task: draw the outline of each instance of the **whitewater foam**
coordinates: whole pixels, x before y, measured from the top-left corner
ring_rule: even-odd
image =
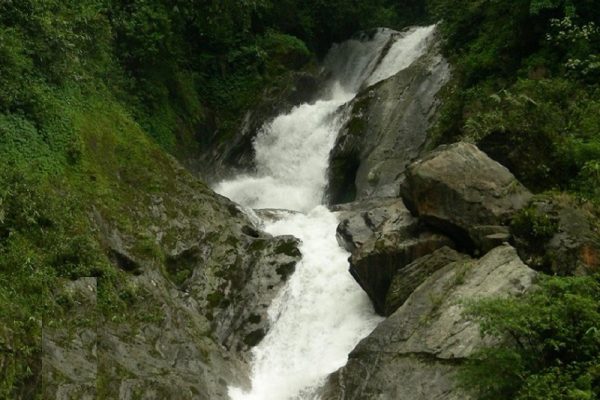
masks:
[[[220,183],[215,190],[245,207],[295,210],[301,213],[280,213],[278,221],[263,220],[264,230],[273,235],[293,235],[301,239],[300,251],[304,256],[285,286],[269,308],[270,330],[263,340],[252,351],[252,388],[248,391],[231,387],[228,393],[233,400],[295,400],[317,398],[319,389],[328,375],[345,365],[348,354],[360,340],[369,334],[382,319],[375,314],[367,296],[348,273],[348,254],[336,241],[337,216],[322,205],[329,155],[339,130],[347,117],[342,107],[353,99],[360,88],[387,78],[407,67],[423,53],[426,43],[434,27],[411,29],[403,34],[382,28],[369,38],[353,39],[332,49],[325,63],[335,78],[324,98],[312,104],[303,104],[265,125],[255,140],[256,173]]]

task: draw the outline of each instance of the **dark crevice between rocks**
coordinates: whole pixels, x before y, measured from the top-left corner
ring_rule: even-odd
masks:
[[[256,229],[250,226],[246,225],[242,227],[242,233],[253,238],[259,238],[261,237],[261,233]]]
[[[192,248],[185,250],[179,254],[168,256],[165,261],[166,269],[169,279],[178,286],[181,287],[193,274],[194,269],[199,263],[201,259],[199,247],[192,247]]]
[[[125,271],[132,274],[137,276],[142,274],[143,270],[142,266],[129,255],[111,248],[109,251],[109,258],[116,266]]]
[[[356,200],[357,192],[355,183],[359,167],[361,162],[358,154],[350,154],[331,159],[328,171],[328,185],[326,191],[326,203],[330,205],[350,203]]]
[[[290,263],[284,264],[277,267],[276,271],[283,281],[287,281],[288,278],[292,275],[295,270],[296,262],[292,262]]]
[[[435,363],[444,365],[455,366],[461,366],[469,360],[465,358],[442,358],[438,357],[434,354],[425,352],[411,352],[409,353],[400,353],[396,355],[399,358],[413,358],[418,360],[424,363]]]
[[[474,256],[479,256],[479,251],[477,246],[470,237],[467,231],[447,221],[430,216],[423,216],[418,218],[426,225],[435,231],[442,233],[452,239],[455,244],[454,249],[461,253],[465,253]]]
[[[245,336],[244,340],[244,344],[250,348],[254,347],[260,343],[264,337],[265,337],[266,333],[263,329],[259,329],[252,332]]]

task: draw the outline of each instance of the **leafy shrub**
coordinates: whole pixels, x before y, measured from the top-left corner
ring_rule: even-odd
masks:
[[[460,379],[462,386],[482,400],[489,399],[534,400],[561,399],[578,400],[599,398],[600,392],[600,306],[597,300],[600,295],[600,277],[543,277],[536,289],[523,298],[481,300],[470,304],[467,308],[467,314],[480,323],[482,334],[496,339],[496,345],[487,348],[474,355],[461,370]]]
[[[534,207],[526,207],[517,213],[513,218],[511,225],[512,232],[520,237],[526,238],[531,243],[535,246],[540,246],[553,237],[558,232],[558,222]]]

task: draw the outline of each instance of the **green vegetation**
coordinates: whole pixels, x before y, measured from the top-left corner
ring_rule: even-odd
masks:
[[[539,212],[536,208],[529,206],[518,212],[513,219],[511,226],[512,232],[518,236],[527,238],[533,245],[538,246],[543,244],[557,233],[558,229],[558,223],[546,214]]]
[[[597,163],[600,158],[600,65],[597,58],[600,53],[600,13],[592,0],[561,1],[523,0],[490,2],[466,0],[456,1],[430,0],[431,11],[440,19],[445,51],[455,67],[454,81],[444,92],[445,101],[440,120],[434,130],[439,143],[463,139],[477,143],[482,149],[509,168],[527,186],[537,191],[553,189],[573,191],[585,199],[598,201]]]
[[[468,311],[471,316],[480,322],[483,334],[502,340],[501,344],[484,350],[475,355],[463,369],[460,378],[464,388],[477,394],[477,399],[552,400],[578,400],[597,399],[600,394],[600,321],[600,277],[543,278],[537,289],[524,298],[480,301],[469,306]]]
[[[192,272],[185,260],[173,260],[149,232],[149,226],[160,225],[149,211],[158,197],[169,219],[182,215],[205,216],[201,201],[178,202],[180,182],[200,193],[206,187],[184,174],[166,152],[184,158],[206,147],[228,139],[238,127],[246,110],[259,101],[264,90],[283,90],[295,71],[312,68],[333,41],[343,40],[359,30],[381,25],[396,27],[427,20],[440,20],[445,52],[455,67],[454,81],[445,89],[443,111],[435,130],[438,144],[463,138],[474,142],[510,168],[527,186],[538,191],[555,189],[572,192],[580,198],[600,205],[600,10],[594,0],[305,0],[0,0],[0,373],[0,398],[40,398],[39,384],[42,326],[77,323],[68,318],[73,301],[60,290],[65,281],[91,276],[99,278],[98,310],[104,321],[158,321],[162,317],[151,296],[128,279],[144,266],[155,267],[178,285],[184,285]],[[509,334],[516,345],[492,348],[481,354],[464,376],[485,398],[558,399],[590,399],[598,397],[598,280],[593,278],[555,278],[543,281],[541,289],[520,301],[499,300],[474,306],[471,313],[483,323],[484,332],[500,337]],[[552,232],[551,223],[526,211],[515,220],[515,229],[523,229],[542,241]],[[114,229],[134,243],[125,261],[114,258],[102,228]],[[212,307],[224,301],[216,291],[207,298]],[[177,242],[177,234],[166,229],[164,242]]]
[[[440,22],[444,51],[455,68],[453,80],[444,90],[442,112],[433,133],[437,139],[435,144],[463,140],[474,142],[491,156],[506,166],[528,187],[537,192],[569,192],[585,208],[597,214],[600,201],[599,161],[600,157],[600,9],[594,0],[507,0],[487,1],[465,0],[428,0],[430,10]],[[477,302],[468,307],[468,314],[480,323],[484,334],[493,338],[495,344],[475,355],[462,370],[461,383],[479,399],[562,399],[579,400],[600,398],[600,302],[600,287],[598,277],[548,277],[542,274],[539,287],[521,299],[494,299]],[[512,231],[542,253],[544,244],[557,233],[557,222],[542,211],[529,207],[521,211],[513,220]]]
[[[344,39],[358,30],[384,24],[398,26],[424,14],[423,2],[408,0],[403,2],[342,0],[331,1],[211,0],[8,0],[0,2],[0,372],[0,398],[40,398],[39,387],[42,327],[76,325],[68,315],[72,302],[61,290],[62,282],[88,276],[99,277],[98,309],[105,322],[160,320],[160,305],[153,305],[151,296],[129,280],[145,266],[153,266],[181,286],[191,274],[188,264],[171,260],[148,228],[160,224],[149,211],[158,197],[169,219],[185,214],[202,218],[206,213],[201,201],[181,201],[180,185],[203,191],[205,187],[185,175],[164,150],[184,159],[212,143],[226,140],[237,128],[246,110],[257,102],[265,89],[282,90],[295,70],[311,68],[333,41]],[[116,230],[133,244],[123,256],[112,252],[101,229]],[[177,233],[167,230],[163,242],[177,241]]]

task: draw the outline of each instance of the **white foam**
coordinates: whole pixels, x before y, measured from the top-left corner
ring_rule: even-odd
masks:
[[[411,65],[415,60],[423,54],[426,49],[429,40],[431,40],[432,34],[435,29],[435,25],[431,26],[415,28],[411,29],[408,33],[393,44],[381,62],[380,62],[375,70],[366,81],[366,85],[370,86],[383,80],[387,79],[392,76]]]
[[[333,48],[326,62],[336,78],[325,98],[312,104],[303,104],[267,124],[254,142],[257,171],[254,175],[240,176],[233,180],[220,183],[215,190],[248,208],[273,208],[294,210],[302,213],[283,213],[279,221],[263,220],[264,229],[274,235],[291,234],[301,239],[302,261],[296,266],[296,270],[269,309],[271,329],[261,343],[253,349],[252,388],[247,392],[239,388],[230,388],[229,393],[232,400],[287,400],[316,398],[317,391],[328,375],[345,365],[349,353],[361,339],[370,333],[382,319],[375,314],[367,296],[348,273],[348,253],[338,246],[335,236],[338,218],[322,205],[329,155],[345,116],[339,111],[341,106],[351,101],[361,86],[385,79],[409,65],[424,52],[427,37],[433,32],[433,27],[413,29],[404,35],[383,28],[369,39],[353,40]]]
[[[252,371],[252,391],[247,393],[235,388],[230,390],[230,397],[235,400],[302,399],[312,398],[326,376],[346,364],[349,351],[365,336],[371,332],[380,320],[374,313],[370,302],[348,272],[347,253],[336,243],[335,232],[338,222],[336,216],[320,205],[306,215],[296,214],[267,226],[266,230],[273,235],[292,234],[302,240],[301,250],[303,258],[287,285],[273,303],[269,310],[270,319],[276,322],[265,338],[254,350],[254,363]]]

